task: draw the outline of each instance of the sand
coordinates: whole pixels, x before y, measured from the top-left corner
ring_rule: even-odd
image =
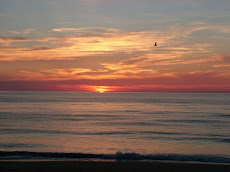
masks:
[[[139,161],[76,161],[69,161],[71,160],[65,161],[9,161],[0,161],[0,171],[3,172],[44,172],[52,171],[59,172],[63,172],[61,171],[70,172],[76,171],[83,172],[95,171],[106,172],[113,172],[117,171],[122,172],[135,172],[139,171],[146,172],[155,172],[153,171],[160,172],[207,172],[230,172],[230,164],[219,164],[197,163],[193,163],[171,162],[165,162],[153,161],[149,162]]]

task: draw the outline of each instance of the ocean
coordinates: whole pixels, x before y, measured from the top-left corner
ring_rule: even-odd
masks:
[[[230,94],[186,93],[106,93],[73,92],[0,92],[0,159],[47,158],[55,158],[114,159],[169,160],[211,162],[221,162],[230,163]]]

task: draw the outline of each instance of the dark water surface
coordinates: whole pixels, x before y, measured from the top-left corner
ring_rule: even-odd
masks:
[[[66,92],[0,92],[0,151],[9,151],[46,152],[94,154],[114,155],[118,152],[132,152],[136,155],[175,155],[191,156],[195,155],[204,156],[209,155],[215,157],[230,157],[230,94],[203,94],[193,93],[189,94],[185,93],[91,93]]]

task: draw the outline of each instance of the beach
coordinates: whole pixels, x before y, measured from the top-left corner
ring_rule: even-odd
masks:
[[[202,172],[206,171],[211,172],[230,172],[230,164],[221,164],[209,163],[175,162],[171,162],[149,161],[89,161],[75,160],[71,161],[71,160],[66,161],[64,160],[59,161],[54,160],[44,161],[11,161],[7,160],[5,161],[0,161],[0,171],[5,172],[27,172],[34,171],[32,172],[45,171],[57,171],[55,172],[64,171],[79,171],[83,172],[94,171],[124,171],[128,172],[139,171],[146,171],[169,172]]]

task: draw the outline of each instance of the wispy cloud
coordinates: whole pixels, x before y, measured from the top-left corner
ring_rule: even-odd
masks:
[[[48,81],[83,80],[88,82],[83,84],[87,89],[87,83],[92,81],[92,83],[99,86],[107,83],[102,81],[107,80],[116,86],[116,90],[128,90],[124,86],[126,81],[132,82],[136,87],[132,90],[154,90],[153,88],[159,89],[167,86],[174,91],[177,87],[177,83],[185,86],[188,79],[195,82],[187,83],[196,88],[194,84],[205,85],[205,82],[212,85],[216,81],[223,85],[227,83],[220,82],[220,78],[227,78],[229,74],[228,66],[229,56],[222,56],[214,53],[214,45],[211,43],[190,42],[190,44],[185,44],[187,39],[195,32],[208,29],[215,30],[219,32],[227,32],[220,27],[211,27],[196,25],[186,27],[176,25],[162,31],[127,31],[111,28],[102,28],[98,27],[88,28],[56,28],[51,30],[51,36],[40,38],[33,38],[24,36],[14,37],[0,37],[0,50],[1,52],[0,61],[21,61],[48,60],[52,61],[65,60],[70,60],[74,61],[78,58],[92,58],[92,62],[87,62],[92,67],[81,67],[76,62],[75,67],[69,67],[34,70],[18,70],[14,76],[9,76],[10,80],[41,81],[43,82]],[[54,88],[72,89],[72,87],[65,84],[59,84]],[[156,39],[158,43],[158,47],[153,46]],[[135,78],[135,82],[131,81]],[[202,70],[198,69],[202,67]]]
[[[226,68],[224,67],[229,68],[230,66],[230,64],[215,64],[217,65],[213,65],[213,67],[218,68]]]
[[[46,79],[53,80],[60,80],[73,79],[82,78],[79,76],[85,74],[95,72],[97,72],[90,69],[84,68],[62,68],[60,69],[56,69],[42,70],[38,72],[28,71],[19,71],[19,72],[16,76],[16,78],[20,78],[26,80],[48,80]]]
[[[23,35],[28,34],[32,32],[33,31],[35,31],[35,29],[27,29],[23,30],[12,30],[7,32],[15,34],[20,35],[18,34]]]
[[[1,58],[0,60],[27,60],[34,59],[32,60],[41,59],[61,59],[62,56],[64,60],[66,56],[75,58],[73,57],[86,56],[96,54],[110,54],[120,52],[128,53],[132,53],[136,51],[148,52],[153,51],[157,51],[158,55],[160,52],[168,53],[170,52],[174,54],[188,54],[193,52],[198,49],[200,53],[201,52],[211,52],[210,45],[204,44],[195,44],[189,47],[190,46],[177,47],[183,43],[182,41],[178,42],[177,37],[185,36],[190,34],[195,31],[205,29],[204,27],[194,27],[194,26],[186,28],[179,26],[172,26],[166,31],[123,31],[118,29],[110,28],[99,28],[95,27],[91,28],[56,28],[51,30],[58,35],[47,37],[41,38],[13,37],[0,37],[0,44],[16,47],[18,46],[16,56],[14,52],[9,51],[6,49],[2,48],[2,55],[6,58]],[[157,49],[153,46],[154,40],[157,40],[160,45],[161,46]],[[35,51],[33,54],[24,52],[27,50],[32,51],[42,50],[42,54],[40,51],[37,55]],[[59,31],[64,33],[66,35],[58,36]]]
[[[90,34],[90,33],[94,34],[99,33],[97,34],[101,33],[100,34],[117,33],[122,32],[120,29],[110,28],[96,27],[92,27],[76,28],[69,28],[63,27],[65,28],[56,28],[52,29],[52,31],[57,32],[70,32],[83,33]]]
[[[60,80],[38,80],[32,78],[26,81],[24,79],[20,80],[20,79],[8,81],[0,81],[0,89],[3,90],[60,90],[85,91],[93,91],[97,88],[105,88],[109,91],[177,91],[184,92],[182,91],[203,92],[230,92],[230,83],[229,76],[230,76],[228,71],[195,71],[190,73],[178,73],[173,77],[169,75],[162,76],[158,75],[154,77],[150,77],[148,76],[140,78],[135,78],[131,77],[125,78],[116,78],[118,79],[110,78],[92,78],[88,79],[86,78],[72,79],[67,78]],[[18,85],[17,89],[15,89],[15,85]],[[228,74],[226,78],[226,73]],[[43,86],[47,85],[47,87]],[[39,75],[36,76],[39,77]]]

